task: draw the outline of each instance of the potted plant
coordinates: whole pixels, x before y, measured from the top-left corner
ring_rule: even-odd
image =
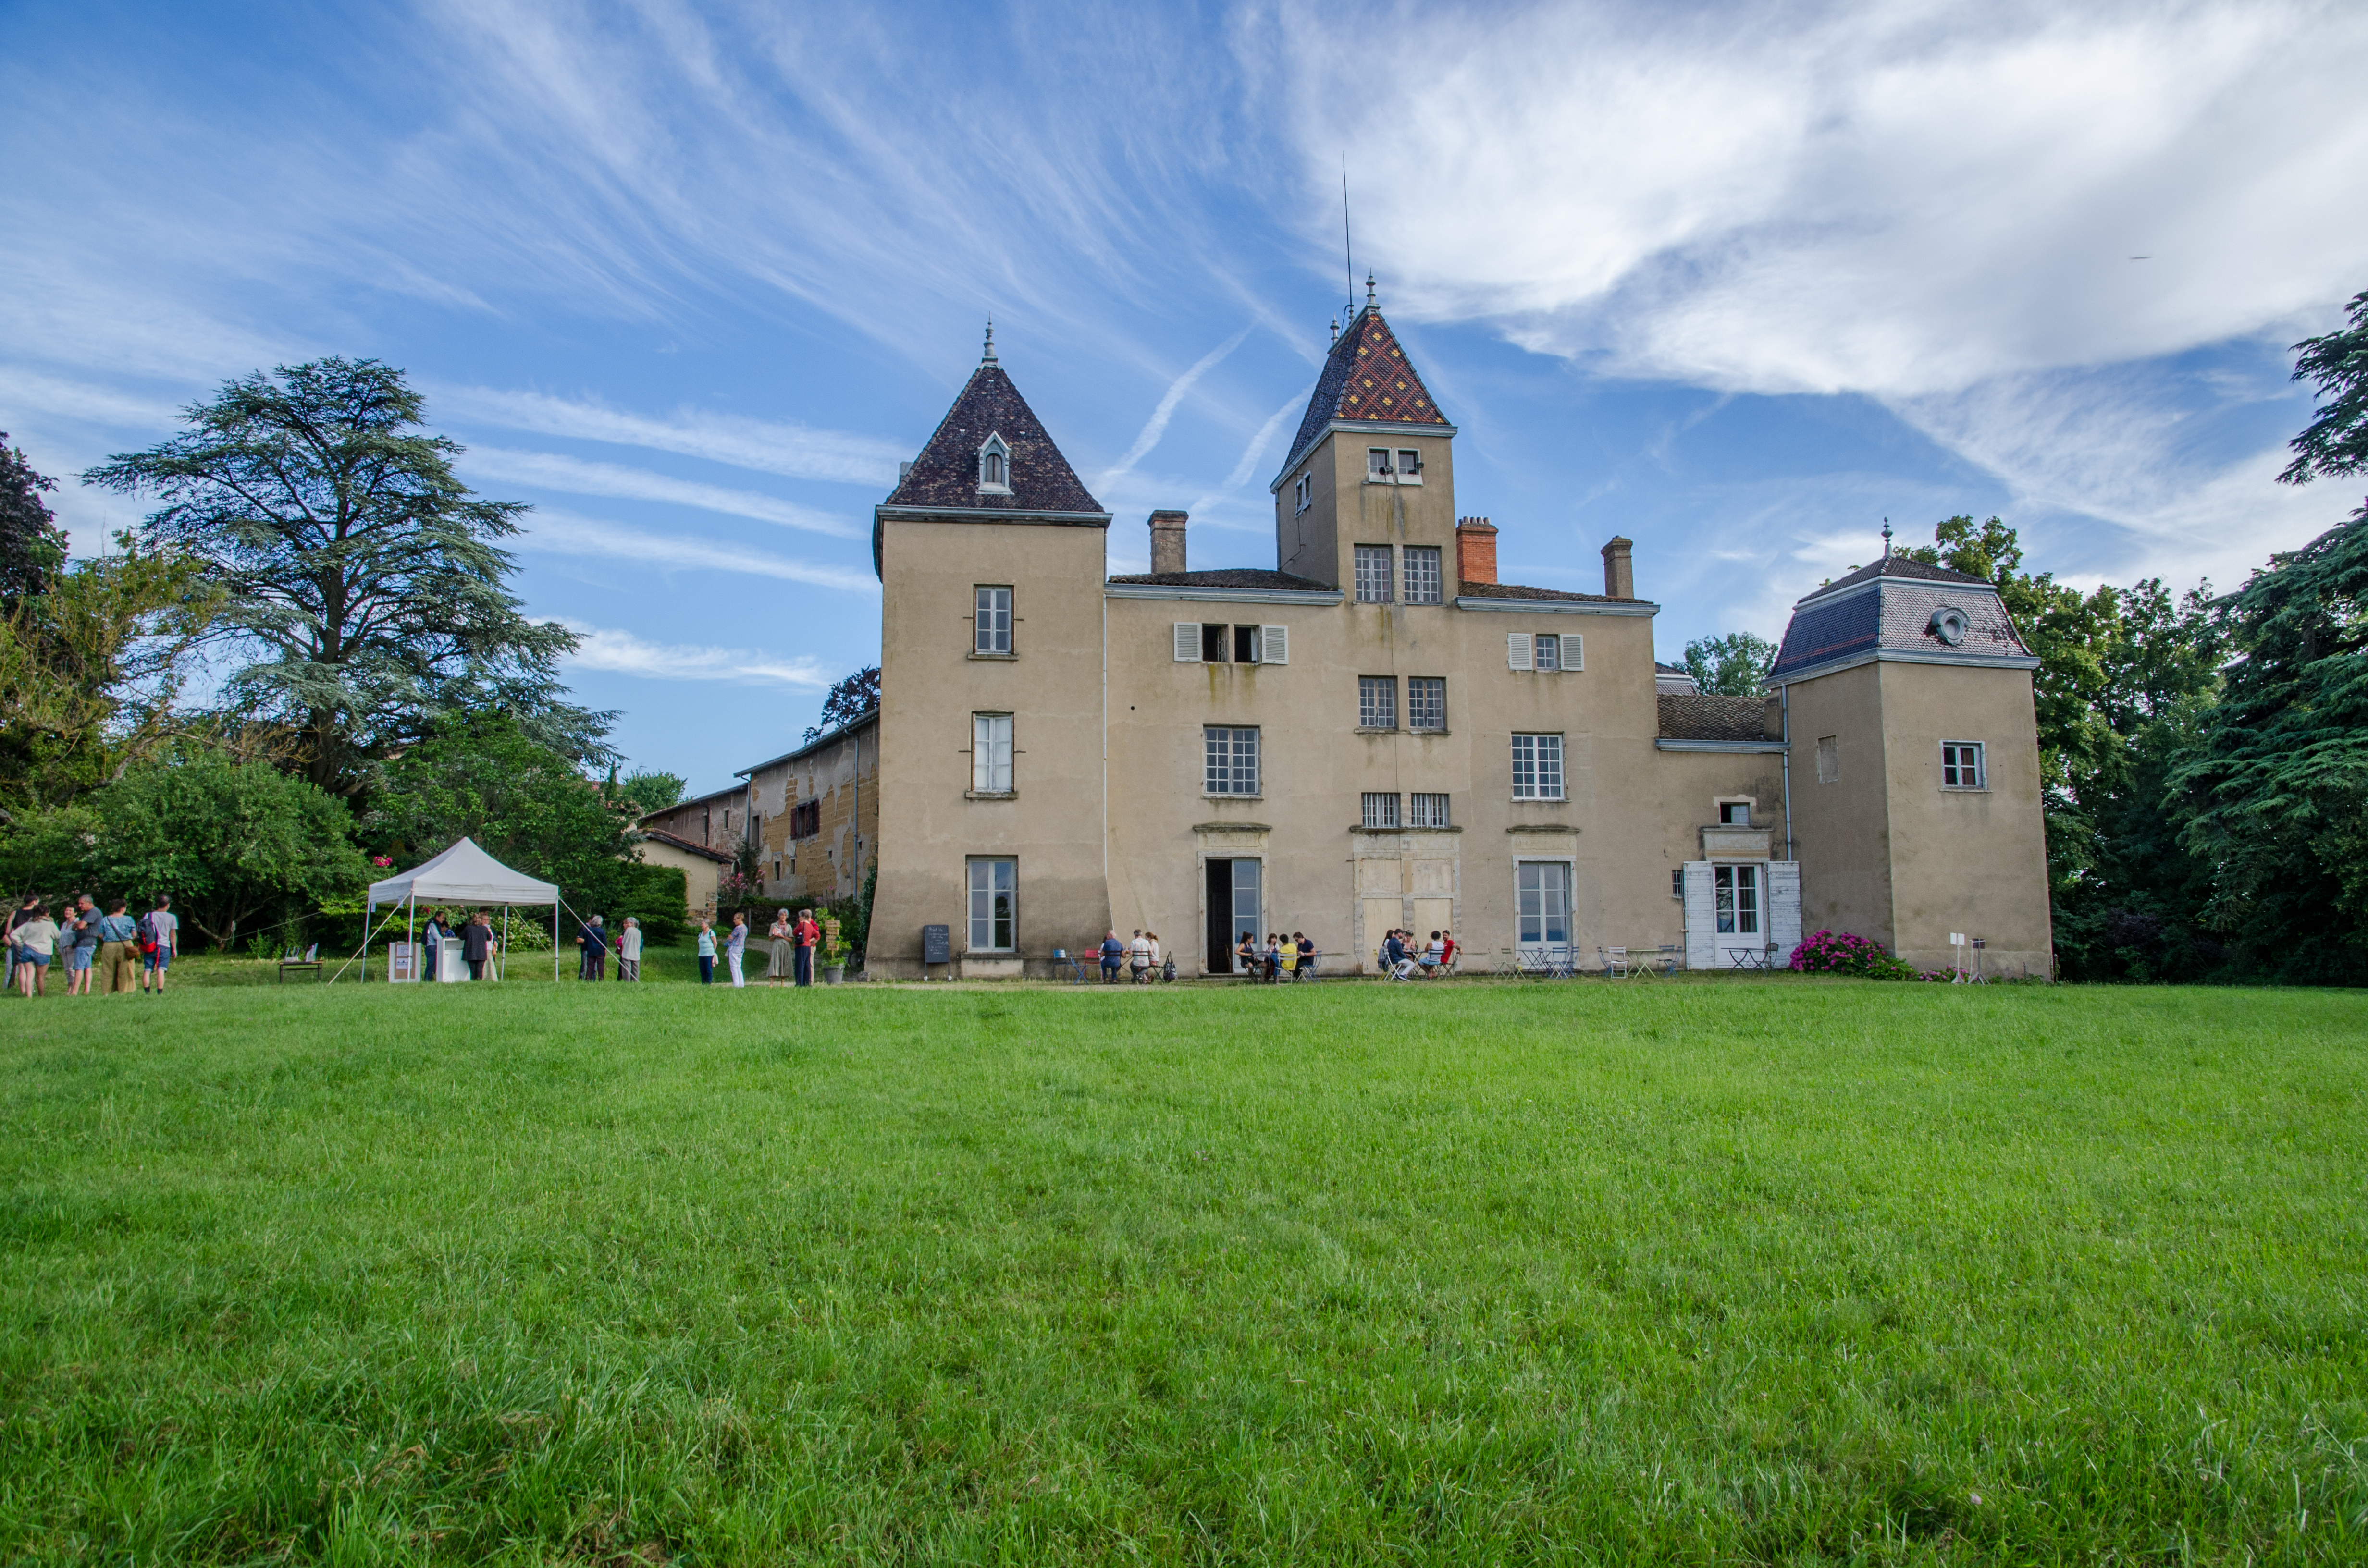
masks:
[[[840,921],[835,916],[826,916],[821,921],[824,938],[817,960],[824,984],[834,985],[842,983],[848,950],[840,935]]]

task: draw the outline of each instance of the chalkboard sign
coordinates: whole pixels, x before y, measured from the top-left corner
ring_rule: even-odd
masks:
[[[951,927],[946,925],[926,925],[923,933],[925,964],[951,964]]]

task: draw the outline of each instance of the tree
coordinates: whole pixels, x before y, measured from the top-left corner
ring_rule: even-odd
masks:
[[[803,738],[809,742],[832,730],[851,723],[878,709],[880,698],[880,666],[867,666],[836,683],[828,691],[816,724],[807,728]]]
[[[168,892],[186,925],[222,949],[233,944],[239,933],[359,889],[369,869],[352,843],[352,815],[339,800],[261,761],[240,761],[217,747],[193,742],[131,768],[71,808],[37,813],[9,836],[8,868],[18,886],[60,892],[78,888],[139,900]]]
[[[2279,476],[2281,483],[2302,485],[2317,477],[2345,476],[2368,471],[2368,290],[2348,301],[2348,328],[2294,345],[2298,358],[2293,380],[2316,381],[2325,401],[2315,412],[2313,420],[2290,444],[2296,457]]]
[[[118,455],[83,475],[85,482],[123,494],[154,494],[165,505],[142,524],[143,540],[200,559],[226,592],[217,635],[249,657],[225,683],[225,710],[287,729],[304,774],[319,786],[351,795],[368,785],[370,767],[424,738],[446,714],[486,710],[508,713],[547,744],[581,758],[609,759],[601,740],[609,718],[562,702],[554,661],[575,645],[573,634],[554,623],[529,621],[505,584],[514,561],[497,541],[516,534],[522,504],[478,499],[451,472],[457,444],[422,431],[424,403],[398,371],[377,361],[332,358],[242,378],[185,411],[183,433],[149,450]]]
[[[55,488],[55,481],[35,471],[21,450],[7,447],[7,433],[0,430],[0,613],[13,613],[27,597],[42,592],[63,565],[68,544],[40,494]]]
[[[612,797],[627,805],[636,819],[675,805],[680,801],[687,788],[687,780],[682,777],[661,771],[636,770],[619,780],[612,772],[609,788]]]
[[[1686,645],[1682,660],[1702,693],[1736,696],[1758,696],[1780,650],[1774,644],[1746,631],[1695,640]]]

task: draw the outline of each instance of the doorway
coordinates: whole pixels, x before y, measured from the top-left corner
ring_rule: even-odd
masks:
[[[1517,944],[1525,960],[1548,961],[1569,956],[1573,869],[1567,862],[1545,861],[1517,862]]]
[[[1243,932],[1259,933],[1262,907],[1262,861],[1256,858],[1208,859],[1204,892],[1208,973],[1234,973],[1233,949]]]

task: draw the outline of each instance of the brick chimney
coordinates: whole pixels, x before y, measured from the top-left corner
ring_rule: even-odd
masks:
[[[1623,537],[1615,536],[1602,549],[1606,597],[1629,600],[1634,597],[1632,558],[1633,541]]]
[[[1187,550],[1186,534],[1189,514],[1176,510],[1154,510],[1149,517],[1151,545],[1151,571],[1155,574],[1187,572]]]
[[[1456,534],[1458,579],[1463,584],[1494,584],[1497,581],[1496,542],[1497,531],[1486,517],[1468,517],[1459,519]]]

